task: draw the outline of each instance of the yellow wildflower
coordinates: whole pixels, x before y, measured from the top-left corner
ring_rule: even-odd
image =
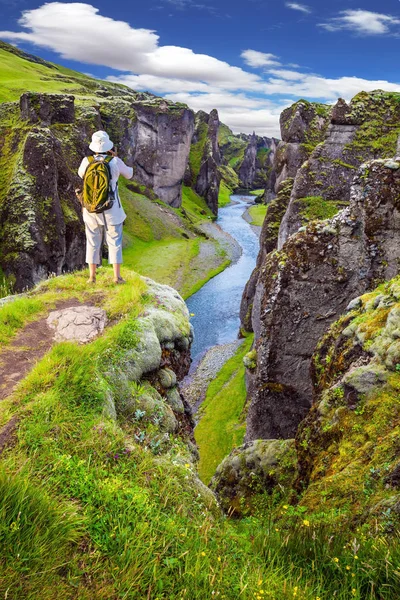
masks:
[[[258,586],[261,586],[263,582],[263,581],[261,578],[258,582]]]
[[[351,567],[347,565],[346,568],[346,570],[350,570]]]
[[[355,560],[358,560],[358,556],[356,554],[354,557]]]
[[[202,556],[206,556],[206,554],[204,551],[202,552],[201,553]]]
[[[303,524],[305,527],[309,527],[310,525],[310,524],[309,520],[305,519],[304,521],[303,519]]]
[[[352,591],[352,595],[355,596],[356,594],[357,593],[355,588],[353,588]]]
[[[287,510],[288,509],[288,505],[284,505],[283,508],[283,509]]]
[[[222,557],[218,556],[218,562],[221,562],[221,558]]]
[[[339,561],[340,560],[336,557],[332,560],[334,560],[334,562],[338,563]]]

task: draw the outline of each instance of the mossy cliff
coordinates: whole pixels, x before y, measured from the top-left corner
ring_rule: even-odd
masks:
[[[247,439],[283,437],[293,437],[300,422],[311,406],[313,386],[309,374],[311,358],[318,340],[330,324],[337,319],[352,298],[397,274],[400,255],[400,230],[398,226],[398,202],[400,187],[400,164],[390,159],[370,162],[360,168],[352,189],[350,206],[328,221],[314,221],[302,230],[290,237],[281,251],[275,251],[267,255],[260,269],[254,299],[252,314],[252,324],[255,334],[257,353],[257,370],[249,375],[249,392],[250,404],[248,416]]]
[[[350,200],[350,187],[358,167],[365,161],[377,158],[389,158],[396,154],[397,139],[400,133],[400,93],[387,93],[379,91],[368,93],[363,92],[354,97],[348,106],[344,100],[340,100],[327,113],[325,124],[329,124],[323,139],[315,135],[318,145],[306,143],[302,146],[308,154],[307,159],[296,173],[290,204],[281,225],[279,236],[279,247],[300,227],[311,220],[316,207],[319,214],[318,218],[329,218]],[[311,139],[316,131],[315,126],[311,125],[307,133]]]
[[[382,531],[388,536],[396,533],[400,526],[400,473],[399,450],[400,406],[399,400],[400,378],[400,280],[396,277],[373,291],[352,300],[343,316],[331,326],[318,342],[311,361],[311,378],[313,390],[313,406],[295,432],[295,439],[283,440],[260,440],[249,443],[233,452],[218,468],[212,484],[226,511],[234,510],[237,515],[257,512],[263,496],[274,496],[275,516],[280,522],[288,506],[282,511],[282,504],[289,504],[315,525],[328,525],[338,531],[364,526],[364,531]]]
[[[253,189],[269,188],[269,183],[273,175],[273,171],[272,167],[278,140],[256,135],[239,134],[235,135],[227,126],[221,123],[219,130],[218,141],[222,160],[222,164],[220,169],[223,181],[232,193],[239,188],[254,190]]]
[[[195,126],[190,148],[189,161],[186,169],[185,178],[185,185],[190,186],[202,197],[205,199],[207,205],[215,215],[218,213],[218,198],[219,194],[221,177],[219,169],[221,160],[218,143],[218,133],[220,124],[217,110],[213,110],[210,114],[200,111],[195,115]]]

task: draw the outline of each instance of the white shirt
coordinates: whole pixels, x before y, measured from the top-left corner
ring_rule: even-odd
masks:
[[[107,210],[100,214],[90,213],[83,207],[83,219],[85,223],[94,227],[105,224],[105,219],[107,225],[117,225],[122,223],[126,218],[126,214],[122,206],[118,193],[117,182],[120,175],[121,175],[127,179],[131,179],[133,174],[133,169],[125,164],[119,157],[114,157],[109,163],[111,174],[111,186],[113,191],[116,190],[114,203],[111,209]],[[89,162],[88,158],[86,156],[82,161],[77,174],[83,179]],[[102,160],[105,155],[95,155],[95,160]]]

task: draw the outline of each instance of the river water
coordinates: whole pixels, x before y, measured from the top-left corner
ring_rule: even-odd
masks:
[[[187,300],[189,311],[195,315],[191,319],[194,328],[195,338],[191,348],[192,362],[193,369],[206,350],[214,346],[229,343],[237,339],[240,322],[239,315],[241,299],[244,288],[256,264],[257,255],[259,250],[259,239],[247,222],[242,216],[249,206],[249,200],[254,201],[254,196],[243,196],[231,195],[232,204],[220,209],[217,221],[219,226],[237,240],[242,249],[242,254],[238,261],[205,284],[201,289]]]

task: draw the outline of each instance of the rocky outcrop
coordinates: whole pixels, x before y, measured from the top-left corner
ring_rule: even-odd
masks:
[[[280,118],[280,125],[282,140],[278,145],[275,155],[273,168],[275,175],[275,188],[270,191],[277,193],[281,184],[288,178],[295,178],[298,170],[313,151],[316,145],[324,140],[330,120],[331,107],[321,104],[308,102],[304,100],[300,100],[292,106],[283,111]]]
[[[182,202],[182,184],[187,164],[194,125],[194,116],[191,110],[165,102],[161,102],[157,107],[149,105],[134,103],[133,107],[136,115],[136,122],[131,135],[127,138],[125,132],[121,137],[122,146],[129,145],[134,151],[133,155],[134,179],[143,184],[153,189],[160,199],[173,207],[179,207]]]
[[[257,138],[254,132],[245,150],[244,155],[243,161],[240,166],[239,173],[239,177],[241,185],[246,188],[252,189],[256,173],[257,142]]]
[[[27,93],[21,97],[20,102],[0,105],[0,162],[3,174],[3,182],[0,194],[0,267],[13,285],[14,291],[20,291],[49,276],[82,267],[84,263],[85,239],[80,205],[75,197],[74,189],[82,184],[76,173],[81,160],[88,151],[88,146],[92,133],[97,129],[106,129],[126,162],[133,165],[135,182],[151,188],[158,198],[177,208],[181,203],[181,187],[189,153],[194,121],[193,113],[183,105],[176,105],[146,94],[142,99],[134,93],[122,96],[119,90],[114,99],[109,92],[106,100],[92,107],[76,105],[73,96],[67,95]]]
[[[270,189],[271,181],[274,181],[273,166],[275,152],[279,142],[277,139],[259,136],[254,133],[250,135],[246,134],[239,134],[235,135],[226,125],[221,124],[219,134],[219,145],[223,167],[234,171],[239,179],[235,183],[236,187],[248,189]],[[235,188],[232,184],[232,177],[228,170],[227,174],[222,168],[221,174],[228,187],[235,192]]]
[[[247,440],[262,438],[293,437],[300,421],[304,418],[312,403],[313,387],[309,372],[312,355],[318,340],[330,325],[344,310],[350,299],[375,286],[377,282],[391,278],[397,273],[400,256],[400,217],[398,201],[400,189],[400,164],[392,160],[382,160],[369,163],[361,167],[352,189],[350,206],[331,220],[324,223],[313,222],[303,230],[290,237],[281,251],[275,251],[267,256],[261,268],[256,288],[252,318],[258,359],[256,373],[249,375],[249,396],[251,401],[248,415]]]
[[[195,115],[195,126],[190,154],[185,176],[185,184],[191,186],[199,195],[205,199],[207,205],[216,216],[218,212],[218,199],[221,176],[219,168],[221,160],[218,143],[219,122],[218,111],[212,110],[210,114],[200,111]]]
[[[260,236],[260,250],[257,259],[257,263],[244,290],[241,302],[240,315],[241,325],[244,330],[248,332],[253,332],[252,319],[253,302],[258,279],[260,274],[260,270],[268,254],[276,249],[277,245],[279,229],[281,221],[287,209],[289,202],[294,180],[289,178],[282,183],[278,190],[277,197],[269,202],[267,213],[262,228]]]
[[[318,144],[297,172],[289,206],[280,229],[278,246],[280,249],[289,236],[310,220],[329,218],[349,202],[351,184],[358,168],[363,162],[376,158],[390,157],[395,155],[397,139],[400,132],[400,105],[395,95],[379,91],[370,93],[359,93],[348,105],[342,99],[326,114],[330,121],[325,120],[321,130],[327,132],[324,141]],[[298,137],[298,127],[295,118],[287,127],[288,132]],[[315,135],[315,125],[311,125],[308,135]]]
[[[242,328],[246,331],[252,331],[252,321],[251,317],[255,292],[260,268],[264,261],[267,254],[275,250],[278,244],[279,232],[289,204],[297,172],[314,147],[324,139],[329,121],[330,107],[301,100],[283,112],[280,119],[282,139],[271,154],[271,159],[273,163],[263,197],[263,202],[268,204],[268,210],[260,237],[260,250],[257,260],[257,264],[244,291],[242,299],[240,315]]]
[[[5,181],[0,194],[0,232],[1,236],[0,263],[3,272],[14,280],[16,291],[29,287],[52,273],[59,274],[64,270],[72,270],[84,264],[84,235],[81,208],[74,194],[74,188],[78,182],[78,177],[71,172],[72,152],[82,149],[81,138],[88,132],[84,124],[79,131],[68,132],[71,136],[68,141],[61,142],[62,135],[54,131],[60,125],[54,121],[60,113],[64,121],[65,111],[59,107],[63,100],[57,99],[56,108],[51,111],[51,99],[40,100],[31,107],[26,94],[21,101],[24,119],[33,118],[33,124],[27,128],[25,122],[21,120],[21,127],[9,128],[6,121],[12,116],[18,123],[19,113],[18,107],[9,104],[0,123],[0,159],[4,167]],[[65,101],[69,115],[72,115],[69,96]],[[37,123],[42,117],[46,121]],[[54,129],[48,126],[51,121]]]
[[[400,429],[398,393],[400,352],[398,333],[400,325],[400,285],[398,278],[374,291],[353,300],[350,304],[345,315],[331,327],[319,342],[312,358],[311,371],[315,397],[313,408],[299,427],[296,438],[296,446],[299,469],[296,487],[301,496],[301,503],[309,512],[320,506],[320,498],[324,496],[324,511],[340,514],[345,498],[347,518],[358,524],[367,521],[380,524],[387,534],[393,531],[400,514],[398,434]]]
[[[252,135],[240,134],[240,138],[247,141],[247,146],[244,152],[244,157],[238,171],[241,187],[248,189],[265,189],[270,190],[274,179],[272,175],[275,154],[278,144],[278,139],[257,136],[254,132]]]

